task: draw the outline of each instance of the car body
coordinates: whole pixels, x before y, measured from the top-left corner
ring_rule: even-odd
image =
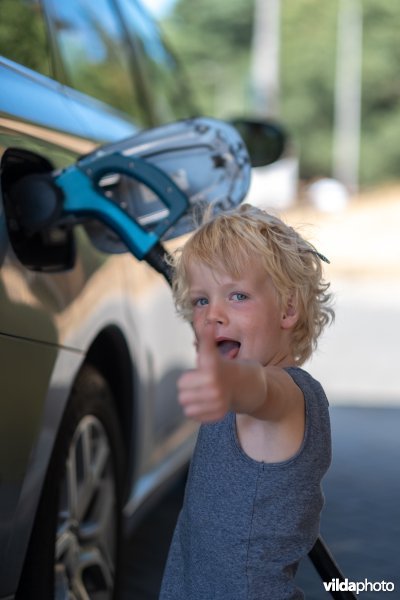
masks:
[[[38,234],[27,241],[19,230],[13,206],[6,206],[7,190],[25,173],[46,169],[63,169],[97,146],[132,135],[141,128],[187,116],[194,112],[175,59],[165,46],[155,26],[137,2],[130,0],[75,1],[51,0],[2,0],[0,7],[0,139],[1,163],[0,226],[0,373],[1,389],[0,516],[0,598],[53,598],[55,588],[60,598],[67,598],[69,586],[77,598],[89,598],[102,591],[111,599],[118,553],[109,557],[103,546],[119,545],[115,532],[106,530],[103,521],[119,530],[119,504],[123,505],[124,526],[133,524],[149,501],[186,465],[192,450],[196,427],[184,420],[176,402],[176,378],[181,371],[193,365],[194,353],[191,329],[176,316],[168,283],[148,265],[127,254],[103,253],[91,240],[90,226],[77,225],[67,237],[56,227],[48,237]],[[86,550],[91,543],[92,555]]]
[[[58,213],[41,213],[40,228],[37,219],[43,192],[32,199],[26,181],[41,183],[88,159],[96,148],[130,138],[140,131],[196,114],[179,64],[164,42],[155,24],[136,0],[0,0],[0,148],[1,170],[0,203],[0,449],[0,600],[103,599],[118,598],[121,533],[131,531],[144,512],[167,486],[185,471],[193,449],[197,426],[184,418],[176,400],[176,381],[180,373],[194,365],[193,330],[177,316],[168,282],[146,262],[135,259],[105,225],[86,216],[79,220],[57,219]],[[235,123],[249,147],[254,146],[257,168],[276,161],[282,154],[286,139],[278,125],[238,119]],[[143,223],[151,223],[160,206],[150,193],[136,198],[134,210]],[[103,194],[124,205],[124,185],[116,186],[115,172],[103,183]],[[166,241],[167,250],[182,242],[179,238]],[[226,162],[210,161],[218,169]],[[245,150],[241,139],[233,145]]]

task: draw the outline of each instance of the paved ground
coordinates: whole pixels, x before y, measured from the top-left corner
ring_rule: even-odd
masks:
[[[346,209],[332,213],[316,211],[308,206],[297,205],[283,214],[284,219],[291,224],[300,228],[304,235],[313,242],[323,254],[329,258],[331,263],[325,272],[351,278],[362,278],[366,280],[393,278],[400,282],[400,185],[377,189],[352,199]]]
[[[130,539],[126,541],[124,552],[124,570],[123,593],[121,600],[157,600],[162,576],[169,545],[182,501],[184,488],[183,484],[177,484],[174,488],[147,516]]]
[[[391,594],[374,592],[360,594],[360,598],[373,600],[387,597],[400,598],[400,483],[399,470],[400,448],[400,408],[367,408],[339,406],[331,409],[334,454],[333,463],[324,485],[326,503],[322,519],[322,534],[347,578],[352,581],[363,581],[367,578],[371,582],[391,581],[395,583],[396,591]],[[327,596],[312,567],[307,561],[300,568],[299,579],[307,593],[307,600],[318,600]]]
[[[285,215],[287,221],[302,230],[331,261],[331,265],[324,265],[325,276],[331,283],[335,299],[336,321],[324,334],[317,352],[307,366],[316,378],[322,381],[332,404],[356,404],[360,406],[373,405],[400,405],[400,387],[398,381],[398,332],[400,328],[400,187],[393,187],[365,195],[362,199],[356,198],[346,210],[331,214],[319,213],[310,209],[293,209]]]

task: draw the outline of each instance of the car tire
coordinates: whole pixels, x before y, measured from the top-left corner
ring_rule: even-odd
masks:
[[[24,600],[110,600],[118,598],[122,503],[122,481],[124,453],[122,443],[122,438],[110,388],[103,376],[91,366],[84,366],[77,379],[63,417],[47,473],[16,599]]]

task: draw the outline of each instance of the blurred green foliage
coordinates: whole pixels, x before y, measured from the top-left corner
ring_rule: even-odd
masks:
[[[336,44],[338,0],[281,0],[281,43],[280,56],[281,82],[280,117],[291,133],[299,149],[301,176],[305,178],[331,174],[332,156]],[[251,113],[251,101],[249,83],[249,72],[254,0],[178,0],[172,13],[163,25],[186,66],[201,111],[222,118]],[[400,3],[389,0],[362,0],[363,24],[362,106],[360,180],[364,186],[398,178],[400,170],[400,43],[398,32],[400,20]]]
[[[203,113],[219,117],[242,113],[247,101],[249,49],[252,34],[253,2],[248,0],[178,0],[172,14],[162,25],[177,54],[181,57],[191,83],[197,103]]]
[[[3,55],[32,69],[46,75],[51,75],[48,57],[47,34],[44,24],[44,19],[41,11],[41,7],[37,0],[28,0],[25,2],[16,2],[13,0],[0,0],[0,55]],[[31,43],[33,39],[35,43]]]

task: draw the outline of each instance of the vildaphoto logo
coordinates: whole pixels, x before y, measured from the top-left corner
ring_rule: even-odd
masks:
[[[349,581],[347,577],[343,580],[337,578],[327,582],[323,582],[326,591],[328,592],[349,591],[354,592],[358,595],[360,593],[369,591],[376,592],[392,592],[396,590],[393,582],[385,581],[383,580],[379,582],[370,582],[367,578],[363,581]]]

